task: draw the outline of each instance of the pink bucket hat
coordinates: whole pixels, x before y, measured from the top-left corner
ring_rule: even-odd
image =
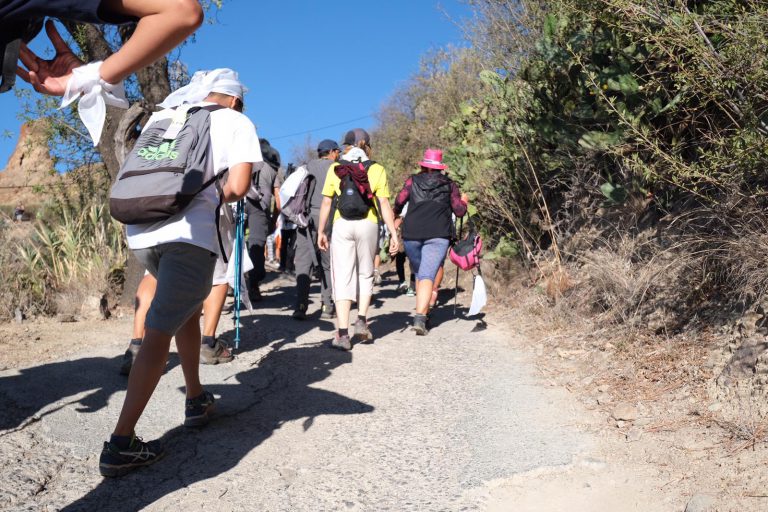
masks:
[[[420,166],[439,170],[444,170],[448,166],[442,163],[443,157],[442,150],[436,149],[427,149],[424,154],[423,160],[419,164]]]

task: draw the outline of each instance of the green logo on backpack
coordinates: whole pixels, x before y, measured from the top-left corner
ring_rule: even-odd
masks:
[[[178,156],[178,152],[174,151],[176,144],[176,138],[170,143],[166,142],[157,147],[145,147],[140,149],[137,153],[138,156],[146,160],[151,161],[166,159],[175,160]]]

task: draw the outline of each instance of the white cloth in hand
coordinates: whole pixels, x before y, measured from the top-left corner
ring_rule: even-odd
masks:
[[[106,116],[106,105],[127,109],[129,105],[125,97],[125,89],[122,81],[116,84],[110,84],[101,79],[100,74],[101,60],[72,69],[72,76],[67,84],[60,109],[68,106],[79,98],[78,108],[79,116],[89,132],[95,146],[99,144]]]

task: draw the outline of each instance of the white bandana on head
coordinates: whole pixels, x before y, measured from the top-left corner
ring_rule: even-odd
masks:
[[[239,98],[242,101],[247,90],[239,80],[237,72],[227,68],[220,68],[209,71],[199,71],[194,74],[188,85],[180,88],[169,95],[163,102],[157,105],[163,108],[173,108],[186,103],[197,103],[203,101],[210,93],[215,92]]]

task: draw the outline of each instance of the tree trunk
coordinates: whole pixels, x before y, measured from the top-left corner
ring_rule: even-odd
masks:
[[[113,181],[123,161],[138,137],[137,126],[144,123],[162,100],[170,94],[171,90],[167,57],[163,58],[154,63],[136,72],[137,81],[143,100],[135,103],[127,110],[112,107],[108,107],[102,136],[97,148],[110,176]],[[88,60],[104,60],[114,53],[101,28],[94,25],[63,22],[71,34],[80,33],[83,37],[78,39],[78,44]],[[127,307],[132,306],[136,290],[145,270],[130,251],[125,270],[125,278],[120,304]],[[126,25],[119,28],[118,32],[124,43],[132,34],[136,25]]]

